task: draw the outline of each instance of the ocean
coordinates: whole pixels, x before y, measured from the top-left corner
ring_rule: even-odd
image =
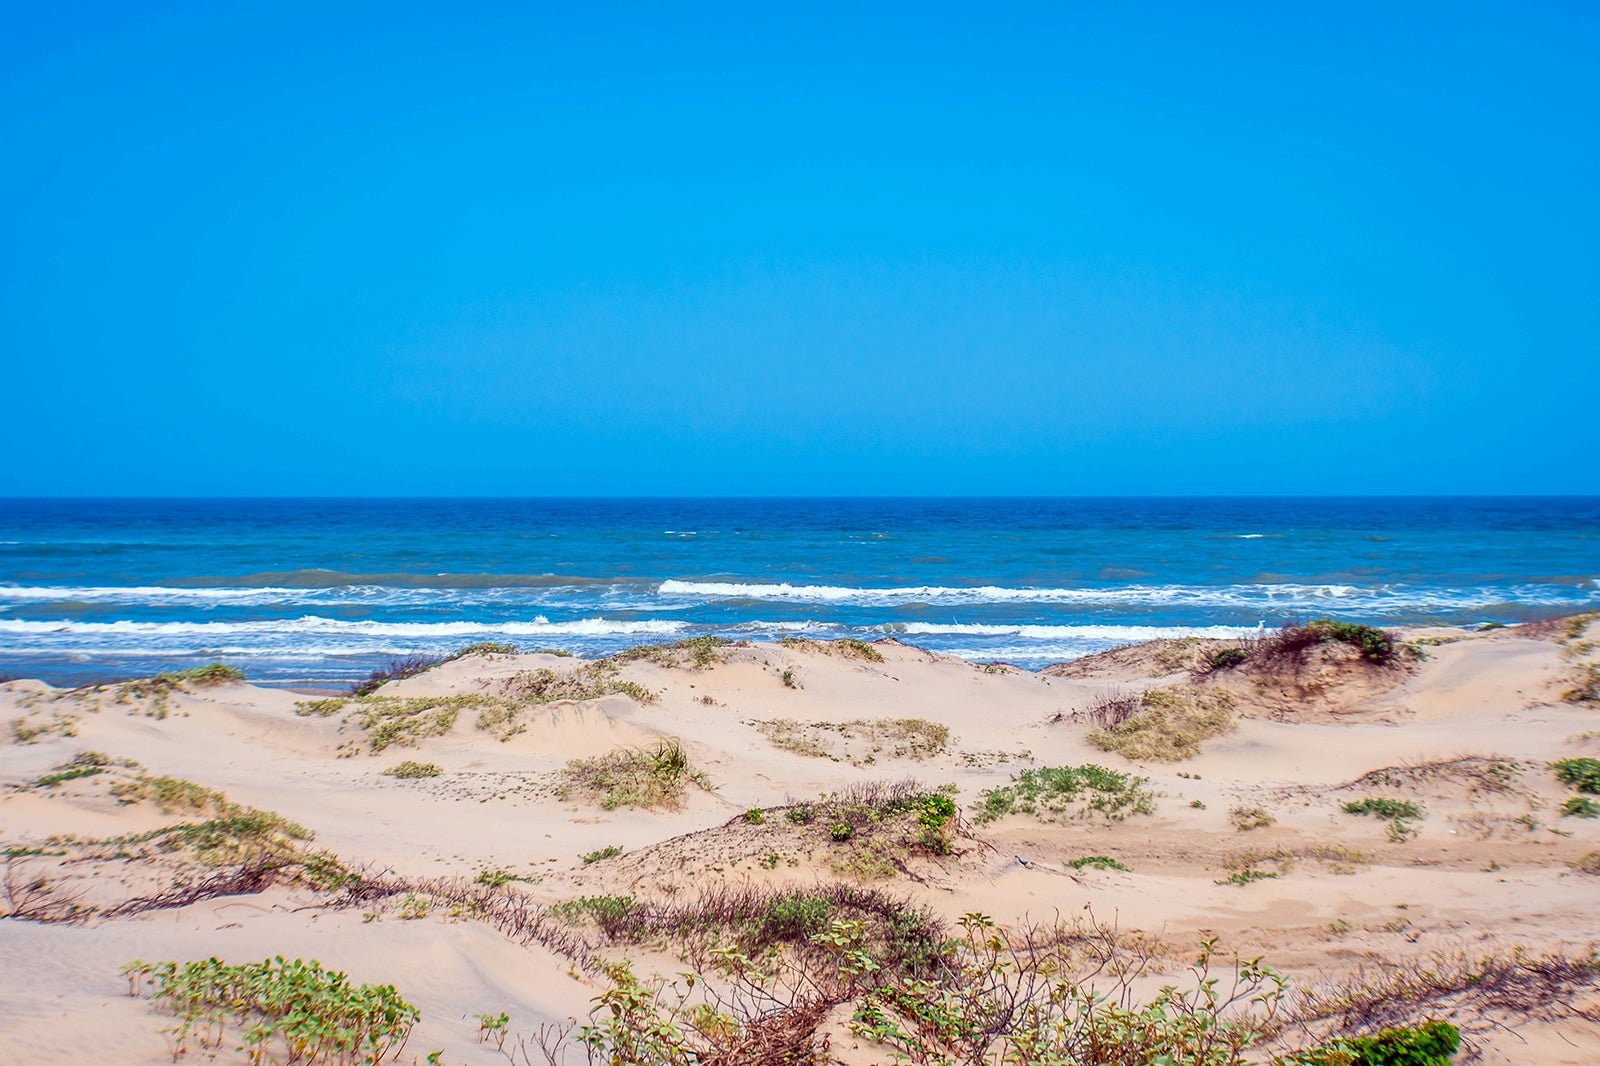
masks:
[[[484,639],[590,654],[704,634],[764,641],[790,635],[897,639],[978,661],[1002,660],[1033,669],[1121,644],[1164,636],[1238,634],[1323,615],[1375,624],[1518,622],[1600,607],[1600,498],[716,499],[0,499],[0,674],[73,684],[141,675],[221,659],[263,683],[311,685],[345,683],[398,656],[441,653]]]

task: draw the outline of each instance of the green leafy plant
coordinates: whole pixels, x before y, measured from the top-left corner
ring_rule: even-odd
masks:
[[[623,848],[617,845],[610,845],[579,856],[584,865],[590,865],[603,860],[623,855]]]
[[[192,1042],[213,1055],[234,1041],[250,1063],[281,1062],[323,1063],[332,1066],[398,1063],[409,1033],[421,1014],[390,985],[354,985],[344,973],[325,969],[316,961],[286,961],[282,956],[259,963],[229,965],[216,958],[188,963],[133,961],[121,968],[133,997],[143,993],[151,1002],[175,1015],[176,1023],[161,1030],[171,1038],[175,1059],[186,1053]]]
[[[1561,815],[1566,816],[1573,816],[1583,818],[1593,818],[1600,817],[1600,803],[1585,796],[1574,796],[1567,799],[1561,807]]]
[[[1557,779],[1581,792],[1596,794],[1600,794],[1600,759],[1583,757],[1560,760],[1550,765]]]
[[[1142,787],[1146,779],[1090,764],[1076,767],[1047,767],[1026,769],[1013,776],[1011,784],[981,793],[975,819],[981,823],[988,823],[1011,813],[1031,813],[1043,818],[1058,815],[1081,815],[1093,811],[1117,821],[1135,814],[1151,814],[1154,809],[1154,794]]]
[[[829,835],[831,839],[837,842],[842,842],[850,840],[855,834],[855,830],[853,826],[847,823],[840,822],[831,826],[829,830]]]
[[[1452,1058],[1460,1046],[1460,1031],[1448,1022],[1430,1021],[1417,1026],[1385,1029],[1371,1035],[1346,1037],[1323,1047],[1285,1057],[1277,1061],[1283,1066],[1449,1066]]]
[[[1121,862],[1111,857],[1100,855],[1092,855],[1070,860],[1066,865],[1076,870],[1082,870],[1086,868],[1113,870],[1125,872],[1131,872],[1130,868]]]
[[[1376,797],[1365,797],[1359,800],[1347,801],[1343,806],[1344,812],[1360,815],[1369,815],[1386,821],[1389,839],[1396,843],[1403,843],[1418,833],[1412,822],[1421,819],[1425,813],[1422,807],[1410,801]]]

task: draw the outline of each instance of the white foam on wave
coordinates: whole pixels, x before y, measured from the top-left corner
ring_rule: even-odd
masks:
[[[1361,587],[1346,584],[1270,583],[1217,586],[1169,585],[1133,585],[1102,588],[1019,588],[992,586],[953,587],[947,586],[868,587],[670,580],[658,586],[660,596],[706,600],[749,599],[799,603],[829,603],[865,606],[896,606],[914,603],[949,604],[1018,603],[1158,607],[1304,609],[1395,611],[1483,607],[1509,603],[1557,606],[1596,598],[1573,589],[1531,585],[1469,588]]]
[[[673,635],[689,627],[685,622],[666,620],[610,620],[595,618],[554,623],[540,616],[530,621],[484,622],[408,622],[352,621],[306,616],[296,619],[226,622],[149,622],[122,620],[106,622],[0,620],[0,634],[28,637],[71,635],[89,637],[132,635],[152,635],[209,639],[258,635],[284,635],[347,634],[352,636],[425,638],[499,634],[523,636],[586,636]]]
[[[1195,637],[1210,639],[1227,639],[1261,634],[1264,624],[1253,627],[1224,626],[1184,627],[1109,625],[1004,625],[984,624],[896,623],[873,627],[877,631],[891,635],[924,636],[957,635],[996,637],[1019,637],[1040,640],[1079,639],[1126,642]]]
[[[658,587],[660,595],[729,598],[771,599],[795,602],[980,602],[1135,603],[1166,604],[1187,602],[1225,604],[1247,594],[1270,599],[1328,599],[1360,595],[1366,590],[1346,585],[1261,584],[1218,587],[1192,586],[1124,586],[1100,589],[1078,588],[1016,588],[993,586],[952,587],[948,586],[868,587],[686,581],[669,578]]]

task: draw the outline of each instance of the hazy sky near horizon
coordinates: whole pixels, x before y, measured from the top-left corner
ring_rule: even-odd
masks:
[[[1600,8],[1587,4],[927,4],[775,5],[278,3],[31,4],[12,8],[1,39],[0,342],[5,358],[0,495],[1600,493],[1594,441],[1600,390]]]

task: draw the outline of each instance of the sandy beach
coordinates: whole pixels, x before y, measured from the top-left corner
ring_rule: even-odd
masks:
[[[545,1028],[583,1019],[611,982],[604,964],[630,958],[638,975],[711,972],[717,943],[756,948],[734,925],[711,935],[717,899],[742,893],[771,914],[771,900],[834,894],[839,916],[861,899],[889,899],[950,932],[975,911],[1009,932],[1086,921],[1145,947],[1138,994],[1183,981],[1197,944],[1215,938],[1218,956],[1262,957],[1289,980],[1283,1025],[1264,1036],[1255,1057],[1370,1025],[1383,1012],[1351,1008],[1361,987],[1398,1020],[1450,1019],[1483,1063],[1590,1063],[1600,1059],[1594,906],[1600,895],[1600,821],[1551,766],[1600,755],[1593,689],[1599,628],[1590,617],[1476,631],[1443,627],[1405,631],[1383,663],[1338,638],[1290,649],[1240,641],[1158,641],[1036,671],[968,662],[892,641],[670,644],[597,662],[550,654],[470,653],[356,698],[258,687],[218,675],[72,689],[19,680],[0,685],[0,839],[7,849],[0,929],[0,1062],[155,1064],[173,1061],[170,1011],[128,991],[127,961],[314,959],[363,983],[393,984],[422,1014],[398,1062],[493,1063]],[[819,1062],[889,1063],[896,1051],[848,1024],[861,998],[818,1005],[806,1043]],[[1090,766],[1121,774],[1111,786],[1061,784],[1046,769]],[[504,1052],[480,1040],[479,1014],[506,1013]],[[192,1040],[185,1061],[243,1061],[230,1040],[216,1053]],[[928,816],[932,796],[951,798],[954,814]],[[620,920],[602,899],[655,922]]]

